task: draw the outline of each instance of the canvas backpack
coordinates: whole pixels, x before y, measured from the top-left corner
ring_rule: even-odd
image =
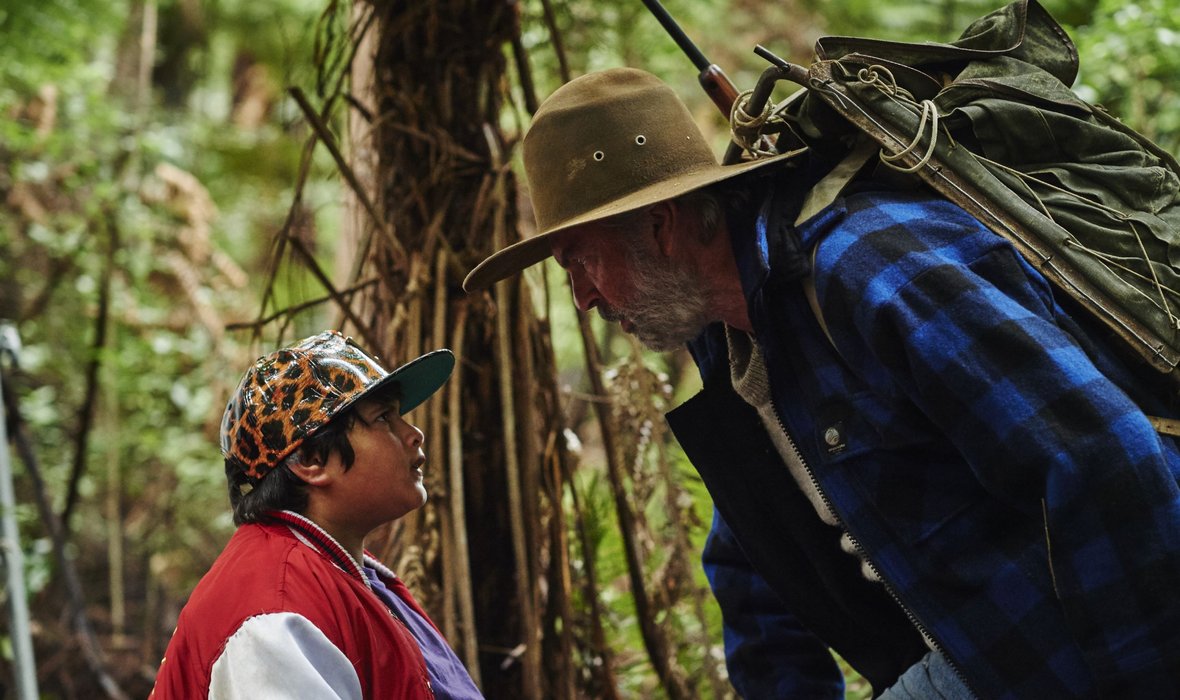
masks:
[[[915,44],[846,37],[822,38],[817,44],[818,60],[805,71],[804,87],[776,108],[735,110],[734,140],[753,152],[768,134],[781,152],[803,146],[839,164],[806,196],[799,221],[831,202],[849,180],[871,167],[920,180],[1008,240],[1042,274],[1120,336],[1143,359],[1180,388],[1180,167],[1175,158],[1101,109],[1082,100],[1070,88],[1079,70],[1077,50],[1060,25],[1034,0],[1019,0],[972,23],[956,42]],[[774,77],[769,69],[762,80],[787,78],[788,70]]]

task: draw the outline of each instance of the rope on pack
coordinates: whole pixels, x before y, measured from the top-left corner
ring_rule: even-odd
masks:
[[[906,148],[896,153],[888,154],[882,149],[880,158],[886,166],[903,173],[912,173],[916,172],[928,164],[932,158],[938,141],[938,125],[939,115],[937,106],[930,100],[922,100],[921,105],[921,113],[918,128],[914,138]],[[906,168],[893,163],[918,149],[928,121],[930,125],[929,142],[925,154],[913,165]]]
[[[873,65],[868,67],[860,69],[857,74],[857,78],[862,82],[876,86],[884,92],[892,96],[896,96],[899,90],[896,79],[888,68],[880,65]],[[881,76],[882,72],[888,79],[888,81],[882,80]]]
[[[1180,292],[1163,285],[1154,268],[1149,262],[1138,231],[1133,222],[1128,221],[1129,228],[1139,241],[1143,260],[1150,274],[1150,277],[1126,265],[1120,257],[1091,248],[1072,238],[1066,239],[1064,244],[1078,249],[1094,257],[1113,270],[1117,269],[1127,276],[1138,279],[1154,286],[1159,298],[1154,298],[1131,284],[1126,285],[1128,291],[1142,297],[1165,313],[1173,329],[1180,330],[1180,319],[1173,312],[1167,300],[1168,295],[1180,301]]]
[[[1050,211],[1033,187],[1035,185],[1068,197],[1080,206],[1101,212],[1123,226],[1133,235],[1140,251],[1141,259],[1147,270],[1147,275],[1133,269],[1125,264],[1120,257],[1089,247],[1072,237],[1065,240],[1066,244],[1094,257],[1111,269],[1117,269],[1126,275],[1144,281],[1155,288],[1158,298],[1153,298],[1128,283],[1127,289],[1145,298],[1166,314],[1170,326],[1180,331],[1180,318],[1173,311],[1168,301],[1169,296],[1180,300],[1180,292],[1164,285],[1151,263],[1143,240],[1143,236],[1132,217],[1124,212],[1091,199],[1071,190],[1056,185],[976,153],[976,158],[983,164],[1012,176],[1025,187],[1031,198],[1035,200],[1048,219],[1054,220]]]
[[[754,89],[749,89],[740,93],[734,102],[730,114],[730,127],[734,142],[744,150],[756,157],[767,157],[777,155],[777,151],[773,148],[767,139],[763,138],[762,131],[765,126],[779,117],[780,108],[768,100],[763,110],[758,115],[751,115],[745,109],[749,102]]]
[[[1141,253],[1151,276],[1151,280],[1157,291],[1163,309],[1167,315],[1170,323],[1174,329],[1180,329],[1180,320],[1173,313],[1166,296],[1165,289],[1158,276],[1144,245],[1142,235],[1131,217],[1124,214],[1123,217],[1134,234]]]
[[[903,173],[915,173],[928,164],[933,157],[939,136],[938,121],[940,117],[937,107],[933,101],[928,99],[917,102],[909,92],[898,86],[895,75],[887,68],[878,64],[859,69],[857,79],[870,86],[874,86],[895,100],[920,109],[920,120],[913,140],[903,150],[891,154],[881,150],[880,159],[886,166]],[[906,167],[894,164],[916,151],[920,145],[925,131],[929,122],[929,141],[925,153],[914,165]]]

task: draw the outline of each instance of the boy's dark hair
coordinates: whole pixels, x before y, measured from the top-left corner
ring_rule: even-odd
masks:
[[[262,520],[268,511],[287,510],[303,513],[307,505],[307,486],[290,468],[308,462],[325,462],[333,452],[338,453],[346,470],[350,469],[356,459],[348,434],[359,419],[358,406],[370,401],[388,405],[398,400],[401,394],[401,386],[396,381],[374,391],[359,402],[348,407],[303,440],[302,444],[277,467],[256,483],[251,481],[240,464],[230,456],[225,459],[228,490],[235,526]]]

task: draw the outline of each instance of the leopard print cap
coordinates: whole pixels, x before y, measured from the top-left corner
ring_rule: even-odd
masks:
[[[453,368],[454,358],[448,349],[425,354],[390,373],[349,338],[335,331],[325,331],[261,358],[248,370],[227,405],[221,426],[221,448],[224,456],[239,463],[248,479],[256,481],[267,475],[307,438],[347,407],[371,391],[395,379],[402,384],[401,412],[405,413],[423,401],[443,384]]]

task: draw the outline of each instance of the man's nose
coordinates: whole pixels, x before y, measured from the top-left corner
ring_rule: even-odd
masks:
[[[574,297],[575,304],[580,311],[587,312],[599,304],[601,298],[596,288],[585,273],[579,269],[569,270],[569,278]]]

